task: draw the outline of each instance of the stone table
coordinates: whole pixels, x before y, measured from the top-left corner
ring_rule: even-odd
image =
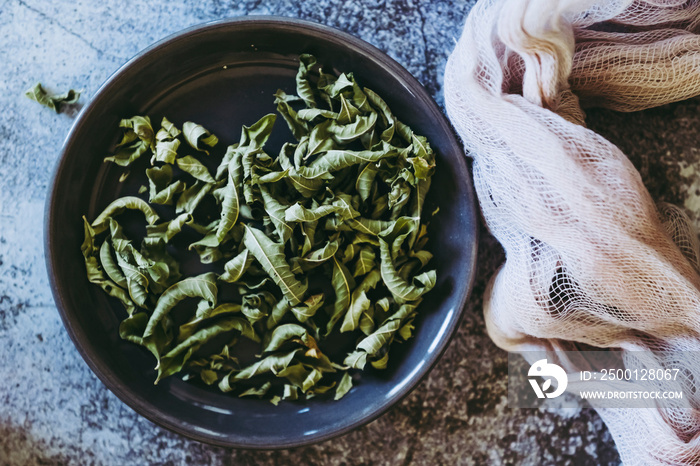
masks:
[[[436,368],[408,397],[381,418],[342,437],[321,444],[290,450],[262,452],[224,449],[201,444],[165,430],[144,419],[123,404],[93,375],[74,347],[62,325],[51,296],[43,258],[43,208],[51,173],[63,140],[78,110],[57,115],[22,97],[23,90],[40,80],[50,89],[80,88],[85,102],[120,65],[149,44],[186,27],[211,20],[246,14],[274,14],[318,21],[356,35],[388,53],[418,78],[442,106],[442,72],[473,1],[461,0],[362,0],[276,1],[116,0],[0,0],[0,285],[0,464],[478,464],[532,464],[620,464],[610,433],[595,412],[585,406],[575,410],[529,410],[508,408],[506,401],[507,355],[486,338],[481,307],[485,283],[504,258],[499,245],[482,228],[478,275],[461,328]],[[589,111],[589,124],[630,154],[655,197],[693,207],[700,192],[693,173],[700,164],[697,148],[698,102],[693,100],[628,116],[605,111]]]

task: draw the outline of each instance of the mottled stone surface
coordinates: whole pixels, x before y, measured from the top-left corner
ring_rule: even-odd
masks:
[[[478,276],[460,331],[435,369],[402,403],[376,421],[342,437],[315,446],[275,452],[235,451],[204,445],[170,433],[140,417],[111,394],[90,371],[67,336],[53,303],[43,261],[43,206],[52,168],[76,112],[57,115],[20,96],[25,89],[39,79],[50,89],[83,88],[85,103],[109,75],[138,51],[164,36],[201,22],[243,14],[273,14],[311,19],[350,32],[382,49],[409,69],[442,104],[441,74],[472,1],[364,0],[275,1],[117,0],[106,2],[78,0],[0,0],[0,253],[0,464],[468,464],[587,465],[620,463],[611,436],[596,413],[585,407],[575,411],[515,410],[506,405],[507,355],[486,338],[481,307],[484,284],[504,258],[498,244],[482,231]],[[602,111],[589,111],[589,125],[617,144],[634,160],[654,197],[693,207],[700,199],[700,188],[694,168],[700,169],[697,139],[700,103],[695,100],[631,115]]]

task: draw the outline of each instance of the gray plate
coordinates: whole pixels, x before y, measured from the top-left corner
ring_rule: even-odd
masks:
[[[462,150],[442,112],[422,87],[403,67],[372,46],[352,36],[321,25],[287,18],[249,17],[215,22],[192,28],[157,43],[128,62],[104,84],[81,113],[70,132],[57,165],[46,208],[46,259],[54,297],[67,331],[86,362],[107,387],[134,410],[159,425],[198,440],[222,446],[246,448],[287,448],[325,440],[371,421],[411,391],[436,362],[458,326],[472,284],[476,257],[476,206],[470,176]],[[178,124],[190,119],[203,125],[219,137],[223,146],[239,141],[241,125],[249,125],[267,113],[275,112],[272,95],[279,87],[292,94],[299,53],[314,53],[320,62],[338,72],[352,71],[361,85],[369,87],[385,99],[398,118],[428,138],[438,154],[438,165],[427,203],[441,209],[430,224],[431,244],[438,282],[421,305],[414,338],[392,348],[388,371],[363,371],[351,392],[338,402],[325,398],[301,402],[283,402],[277,407],[263,400],[234,398],[207,387],[171,377],[155,386],[154,358],[147,352],[119,338],[118,327],[125,310],[87,280],[80,248],[83,239],[82,214],[91,220],[114,198],[135,193],[146,178],[138,165],[124,184],[117,181],[123,169],[102,162],[118,138],[118,120],[139,114],[164,115]],[[268,147],[271,153],[289,138],[281,129],[285,124],[280,118]],[[197,273],[198,263],[195,258],[182,266],[187,273]]]

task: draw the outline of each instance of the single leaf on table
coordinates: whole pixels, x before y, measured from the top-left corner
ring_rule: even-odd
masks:
[[[191,147],[199,151],[209,154],[207,150],[203,148],[204,146],[213,147],[218,143],[218,138],[207,130],[202,126],[189,121],[183,123],[182,132],[186,140]]]
[[[62,94],[49,94],[38,81],[35,85],[25,91],[25,96],[47,107],[52,109],[57,113],[59,113],[63,105],[69,105],[77,103],[81,92],[71,89]]]
[[[92,223],[92,227],[97,235],[109,229],[109,220],[123,212],[127,209],[134,210],[139,210],[144,213],[146,219],[148,224],[152,225],[159,220],[159,216],[148,204],[148,203],[137,197],[131,196],[128,196],[117,199],[110,203]]]
[[[158,325],[169,312],[181,301],[189,297],[199,297],[207,300],[212,308],[216,305],[217,297],[216,274],[211,272],[197,276],[186,278],[165,290],[158,300],[144,333],[144,338],[152,335]]]
[[[283,294],[292,306],[299,304],[304,298],[308,287],[308,283],[303,283],[298,280],[291,271],[289,265],[286,261],[283,245],[276,243],[270,239],[259,229],[244,224],[245,232],[243,240],[246,247],[253,255],[273,281],[279,286]]]

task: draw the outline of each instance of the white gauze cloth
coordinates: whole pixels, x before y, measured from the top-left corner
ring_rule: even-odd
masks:
[[[700,351],[700,288],[698,238],[683,211],[670,205],[656,206],[633,165],[617,147],[585,126],[584,106],[599,106],[621,111],[635,111],[700,95],[700,1],[487,0],[478,2],[468,16],[464,31],[447,64],[444,82],[446,109],[473,162],[474,182],[485,221],[506,252],[506,261],[488,284],[484,308],[488,333],[497,345],[510,351],[572,349],[586,345],[630,351]],[[626,464],[700,464],[700,413],[686,400],[679,409],[642,409],[598,408]],[[686,378],[683,382],[689,398],[700,395],[700,379]]]

